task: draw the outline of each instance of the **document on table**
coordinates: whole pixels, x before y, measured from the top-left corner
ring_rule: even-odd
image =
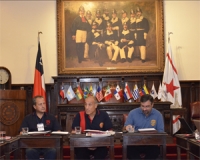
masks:
[[[144,128],[143,129],[139,129],[137,130],[141,132],[144,131],[156,131],[155,128]]]
[[[65,135],[69,134],[69,132],[63,131],[55,131],[51,132],[51,134],[60,135]]]
[[[42,135],[52,132],[50,131],[35,131],[31,132],[28,132],[28,135]]]

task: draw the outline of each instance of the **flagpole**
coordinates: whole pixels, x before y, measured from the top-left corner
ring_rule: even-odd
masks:
[[[168,43],[170,43],[170,34],[173,34],[173,32],[168,32]]]
[[[40,30],[38,33],[38,42],[40,42],[40,34],[42,34],[42,32]]]

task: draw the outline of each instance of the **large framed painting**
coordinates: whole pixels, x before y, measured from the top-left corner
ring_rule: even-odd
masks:
[[[66,74],[119,74],[151,72],[163,72],[164,64],[164,47],[163,4],[163,0],[151,0],[111,1],[95,0],[91,1],[57,0],[57,34],[58,73],[59,75]]]

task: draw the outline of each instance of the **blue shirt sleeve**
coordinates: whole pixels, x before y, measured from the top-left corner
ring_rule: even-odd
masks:
[[[158,114],[158,118],[157,122],[156,129],[158,132],[164,132],[164,122],[162,114],[160,114],[162,113]]]

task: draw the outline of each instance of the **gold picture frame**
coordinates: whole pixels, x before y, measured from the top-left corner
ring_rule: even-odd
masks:
[[[164,68],[164,31],[163,4],[163,0],[144,0],[140,1],[136,0],[120,1],[83,1],[61,0],[57,0],[57,44],[58,66],[58,75],[69,74],[91,74],[119,74],[153,72],[163,72]],[[85,13],[89,10],[92,14],[94,20],[95,20],[97,12],[100,11],[102,15],[106,9],[109,13],[111,18],[112,13],[117,10],[117,15],[121,20],[122,13],[124,10],[127,14],[129,18],[131,10],[136,14],[139,9],[143,17],[147,19],[149,27],[148,33],[146,35],[146,45],[140,44],[142,45],[137,44],[133,46],[134,50],[130,61],[121,62],[123,60],[120,56],[120,50],[116,61],[112,62],[109,59],[107,50],[105,49],[105,53],[102,53],[95,57],[95,53],[89,53],[96,58],[95,60],[91,58],[85,59],[80,62],[77,55],[76,48],[77,43],[72,38],[73,35],[71,31],[75,19],[78,15],[78,11],[80,11],[80,7],[83,7],[85,9]],[[146,52],[146,58],[143,60],[141,56],[142,52]],[[141,46],[146,49],[144,51],[141,50]],[[125,55],[128,57],[126,51],[129,50],[125,50]],[[103,64],[99,63],[100,59]],[[103,44],[105,41],[102,41]],[[119,42],[120,44],[120,37]]]

